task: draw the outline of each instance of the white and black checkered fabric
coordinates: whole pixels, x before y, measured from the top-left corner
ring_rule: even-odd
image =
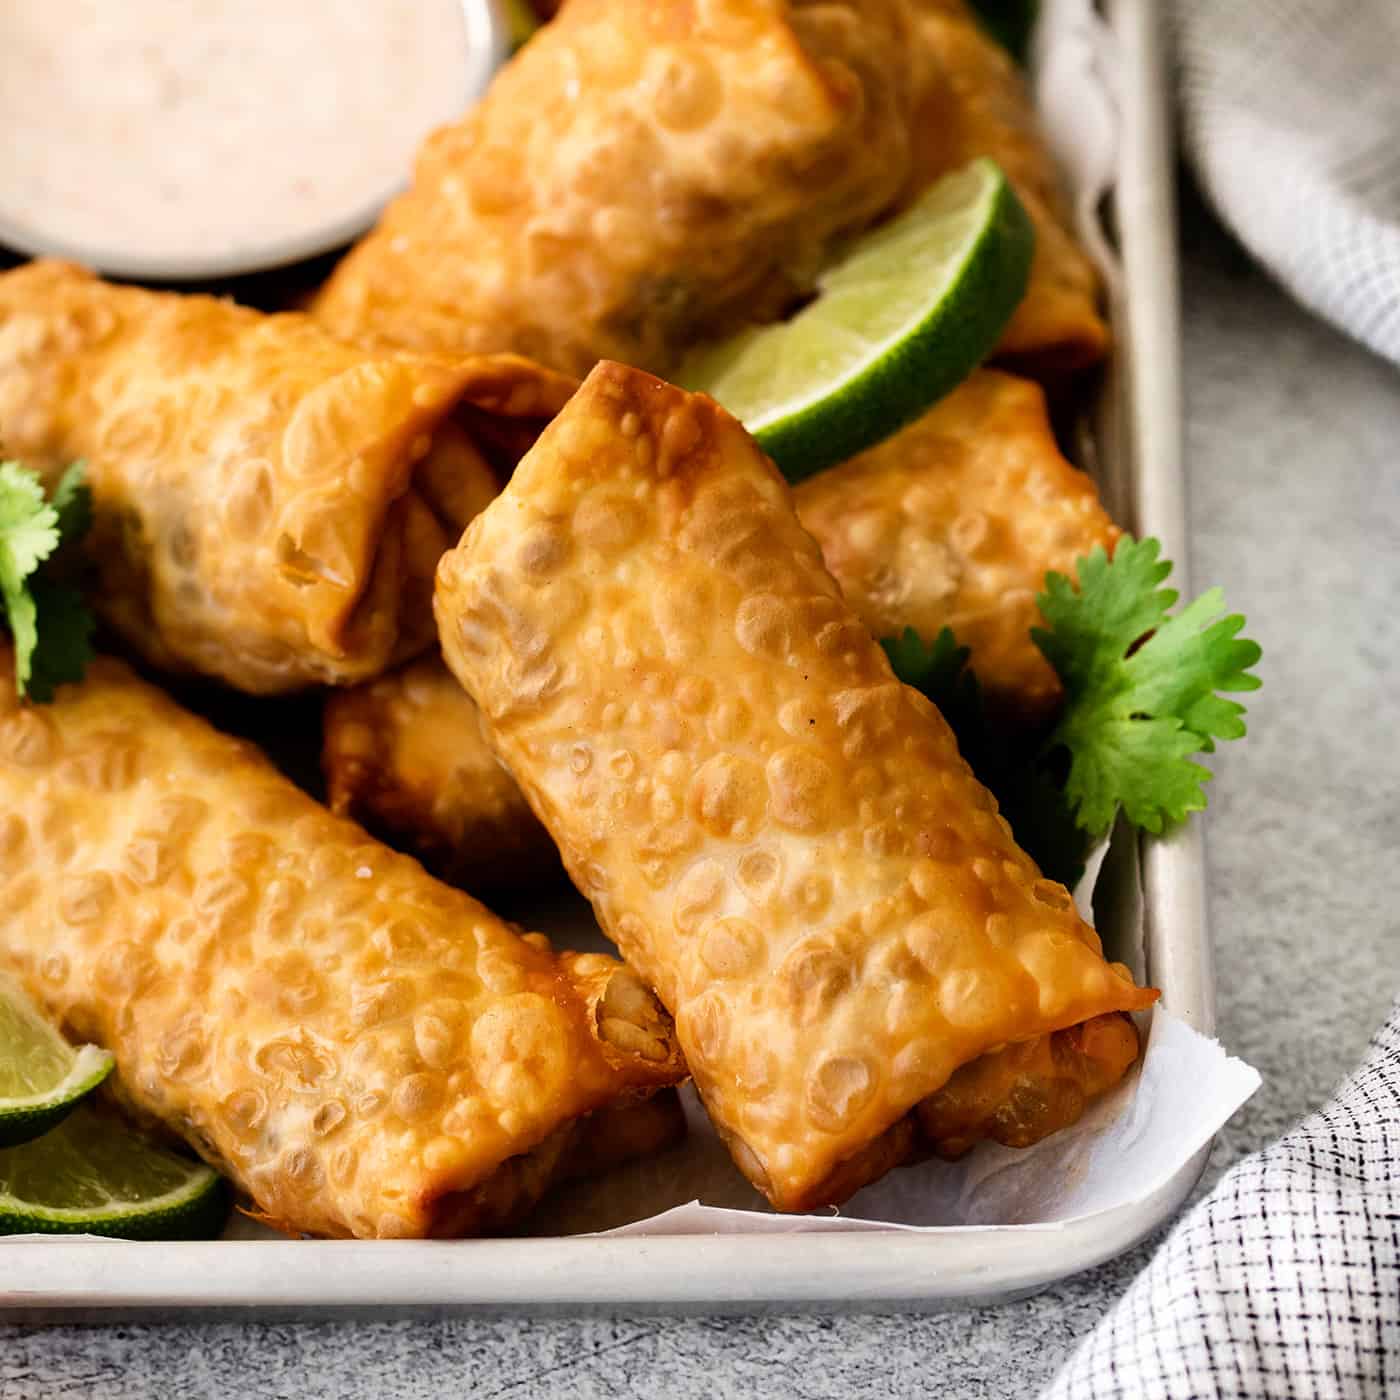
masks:
[[[1206,1397],[1400,1397],[1400,1005],[1398,1001],[1359,1068],[1331,1101],[1272,1146],[1235,1164],[1211,1193],[1184,1217],[1114,1309],[1084,1341],[1046,1394],[1045,1400],[1105,1400],[1109,1397],[1191,1400]]]
[[[1176,0],[1185,146],[1199,178],[1221,216],[1250,251],[1303,303],[1369,347],[1400,364],[1400,0]]]

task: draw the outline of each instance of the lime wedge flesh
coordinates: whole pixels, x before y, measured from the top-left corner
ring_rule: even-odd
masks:
[[[9,1147],[35,1138],[58,1124],[84,1096],[98,1086],[112,1070],[112,1056],[94,1046],[71,1047],[34,1006],[16,980],[0,974],[0,1148]]]
[[[744,423],[788,478],[794,481],[848,458],[896,432],[955,387],[991,352],[1025,292],[1034,248],[1032,223],[998,165],[983,159],[941,179],[899,216],[859,237],[818,279],[816,298],[785,322],[751,329],[687,356],[675,378],[682,387],[707,392]]]
[[[153,1145],[118,1122],[84,1107],[77,1110],[44,1137],[17,1147],[0,1150],[0,1235],[27,1233],[87,1233],[133,1239],[196,1239],[217,1236],[227,1217],[230,1203],[227,1186],[213,1169]]]

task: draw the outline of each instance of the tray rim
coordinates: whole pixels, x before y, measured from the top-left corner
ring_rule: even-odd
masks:
[[[987,1304],[1024,1295],[1122,1254],[1173,1216],[1198,1181],[1211,1151],[1209,1143],[1147,1199],[1069,1222],[1023,1227],[1013,1234],[990,1227],[951,1227],[921,1232],[851,1230],[835,1233],[764,1232],[762,1250],[724,1235],[519,1238],[443,1242],[293,1241],[214,1241],[133,1247],[125,1242],[52,1239],[38,1244],[0,1241],[0,1308],[10,1316],[75,1318],[75,1311],[110,1320],[121,1310],[268,1310],[297,1313],[355,1308],[584,1310],[591,1308],[755,1310],[767,1305],[948,1308]],[[1109,302],[1118,348],[1105,388],[1112,469],[1127,488],[1135,530],[1161,538],[1184,590],[1187,585],[1186,487],[1182,454],[1179,299],[1165,20],[1153,0],[1103,0],[1102,10],[1122,56],[1121,134],[1115,203],[1124,276]],[[1163,991],[1162,1006],[1207,1035],[1214,1030],[1214,982],[1205,897],[1205,853],[1199,820],[1164,839],[1143,837],[1139,843],[1148,975]]]

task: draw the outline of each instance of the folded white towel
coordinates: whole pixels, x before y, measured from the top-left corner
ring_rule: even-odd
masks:
[[[1238,238],[1300,301],[1367,346],[1400,364],[1400,0],[1176,0],[1184,147],[1207,194]]]

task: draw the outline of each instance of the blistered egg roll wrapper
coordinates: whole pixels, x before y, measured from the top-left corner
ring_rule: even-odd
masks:
[[[668,1016],[636,976],[609,957],[553,952],[542,934],[523,935],[467,895],[434,881],[413,859],[393,853],[292,786],[252,747],[221,735],[112,659],[100,659],[50,707],[20,705],[9,683],[0,688],[0,965],[16,973],[72,1036],[112,1050],[124,1100],[186,1141],[251,1197],[256,1213],[286,1229],[326,1236],[413,1237],[500,1228],[569,1168],[574,1149],[605,1160],[582,1115],[622,1107],[683,1075]]]
[[[727,333],[752,320],[772,320],[809,286],[839,237],[873,220],[908,183],[913,65],[906,0],[687,0],[572,0],[499,72],[484,98],[459,121],[433,134],[418,152],[411,186],[335,270],[312,310],[338,335],[433,349],[512,350],[580,375],[605,356],[663,372],[695,341]]]
[[[1056,443],[1041,388],[1026,379],[983,369],[905,429],[854,459],[803,481],[793,493],[801,523],[813,534],[848,603],[876,638],[898,637],[909,627],[931,643],[945,626],[971,651],[970,662],[993,714],[1009,727],[1033,726],[1051,717],[1063,696],[1058,676],[1031,638],[1031,627],[1044,625],[1035,602],[1051,570],[1074,578],[1077,561],[1098,545],[1110,551],[1121,533],[1104,510],[1092,479],[1065,460]]]
[[[475,892],[533,883],[559,867],[556,849],[513,778],[492,751],[477,707],[434,651],[376,680],[330,693],[325,704],[322,764],[330,809],[355,819],[394,845],[410,851],[439,876]]]
[[[1099,281],[1096,270],[1075,235],[1056,164],[1039,127],[1024,76],[1008,53],[983,29],[964,0],[910,0],[918,74],[913,125],[914,191],[978,158],[991,158],[1003,168],[1031,217],[1037,238],[1027,293],[1002,335],[996,352],[1029,372],[1054,378],[1102,360],[1109,345],[1109,331],[1098,309]]]
[[[85,460],[97,512],[87,551],[99,575],[93,596],[104,617],[145,659],[168,670],[201,672],[257,694],[364,679],[420,651],[433,640],[429,602],[435,560],[498,487],[499,466],[480,448],[506,431],[532,436],[571,394],[575,382],[514,356],[458,357],[371,351],[339,343],[303,314],[266,315],[223,300],[110,285],[71,265],[40,261],[0,275],[0,438],[5,454],[54,473],[74,459]]]
[[[953,735],[930,703],[895,680],[883,651],[844,599],[794,512],[789,489],[740,425],[710,400],[608,362],[598,367],[439,567],[435,604],[446,661],[480,706],[492,737],[608,934],[674,1013],[679,1039],[708,1110],[743,1171],[782,1210],[835,1202],[919,1148],[913,1110],[981,1054],[1155,1000],[1109,963],[1063,886],[1042,878],[958,753]]]

